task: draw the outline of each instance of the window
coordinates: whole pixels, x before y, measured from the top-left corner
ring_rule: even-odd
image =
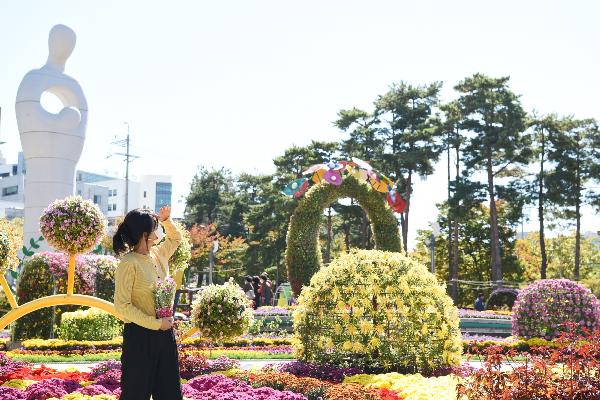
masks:
[[[166,205],[171,205],[172,187],[172,183],[162,182],[156,182],[156,193],[155,210],[158,211],[162,207]]]
[[[147,196],[147,191],[144,191],[143,193],[143,197],[146,198]]]
[[[95,195],[94,194],[93,199],[94,204],[100,204],[101,202],[101,196],[99,195]]]
[[[12,175],[17,175],[17,171],[18,167],[17,165],[13,165],[12,168]]]
[[[117,189],[113,189],[113,196],[117,196]]]
[[[11,187],[6,187],[2,189],[2,196],[9,196],[14,195],[18,193],[18,186],[9,186]]]
[[[4,173],[0,174],[0,177],[3,178],[10,176],[10,173],[6,172],[8,173]]]

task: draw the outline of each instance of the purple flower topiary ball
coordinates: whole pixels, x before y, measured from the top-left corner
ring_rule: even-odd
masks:
[[[560,333],[567,330],[564,324],[569,323],[577,324],[582,332],[585,329],[592,331],[600,328],[600,303],[590,290],[578,283],[567,279],[551,279],[536,281],[520,292],[514,304],[512,321],[513,335],[527,338],[536,337],[550,339],[557,337]]]

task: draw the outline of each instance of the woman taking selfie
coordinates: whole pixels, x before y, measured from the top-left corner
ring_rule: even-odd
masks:
[[[115,295],[114,302],[116,310],[124,319],[125,324],[123,334],[122,355],[121,400],[149,400],[151,395],[154,400],[182,400],[176,341],[172,327],[173,318],[156,318],[153,288],[158,278],[163,279],[169,276],[168,260],[180,244],[182,236],[170,219],[171,206],[166,206],[160,209],[158,215],[147,209],[136,209],[129,212],[118,228],[113,238],[113,249],[120,258],[120,262],[115,274]],[[157,231],[160,222],[166,234],[165,240],[158,245],[154,246],[158,239]]]

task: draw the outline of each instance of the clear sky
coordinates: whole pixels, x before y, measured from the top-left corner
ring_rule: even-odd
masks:
[[[479,71],[493,76],[511,75],[511,88],[521,96],[526,109],[600,119],[599,2],[595,1],[351,1],[250,1],[37,1],[3,1],[0,10],[0,95],[2,154],[14,163],[20,144],[14,113],[14,101],[19,82],[28,70],[42,66],[46,61],[48,32],[53,25],[63,23],[75,30],[79,40],[65,72],[80,81],[89,103],[89,118],[86,142],[79,169],[124,175],[124,162],[106,156],[118,150],[109,142],[126,134],[125,120],[130,124],[134,154],[141,156],[132,165],[132,174],[156,173],[173,175],[175,199],[185,196],[198,165],[256,173],[273,171],[272,159],[293,144],[304,145],[312,140],[340,140],[344,135],[331,126],[338,110],[355,106],[370,109],[372,101],[392,83],[402,80],[415,84],[444,81],[443,101],[455,97],[452,87],[463,78]],[[435,203],[444,200],[446,172],[442,164],[434,176],[416,184],[411,215],[411,243],[417,228],[426,228],[435,217]],[[597,231],[599,219],[587,211],[582,229]],[[182,202],[176,208],[176,213],[182,213]],[[534,222],[524,230],[536,229]]]

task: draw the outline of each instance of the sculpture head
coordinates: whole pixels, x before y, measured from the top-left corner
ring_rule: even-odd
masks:
[[[72,29],[64,25],[54,25],[49,34],[48,44],[49,48],[48,64],[49,64],[63,72],[66,61],[72,53],[76,43],[76,34]]]

